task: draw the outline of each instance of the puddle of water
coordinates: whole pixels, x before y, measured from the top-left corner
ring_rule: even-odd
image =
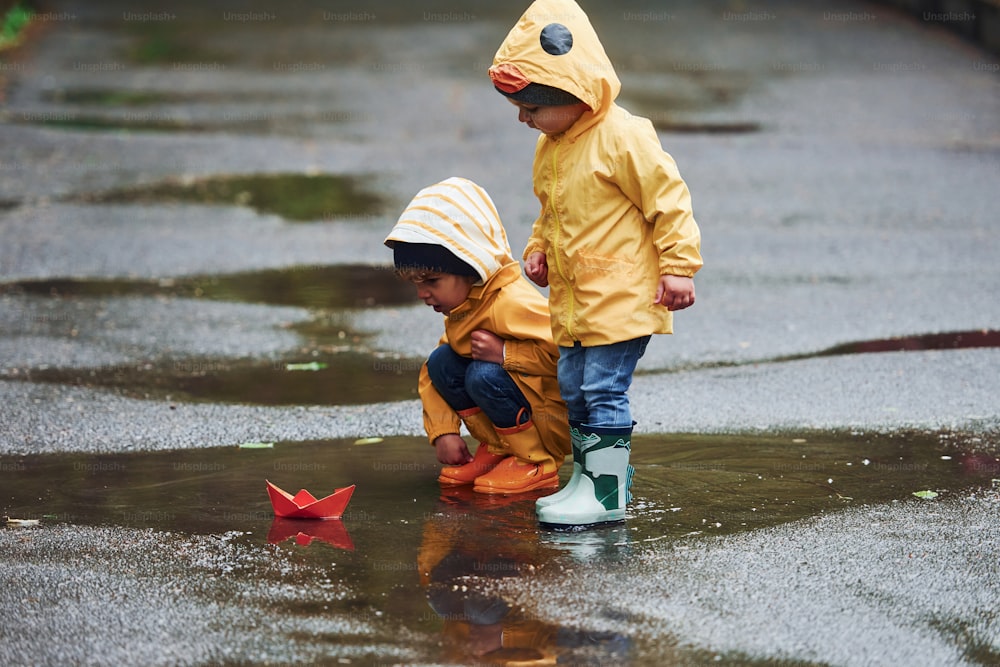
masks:
[[[715,438],[704,436],[672,440],[668,446],[659,446],[654,457],[641,457],[636,475],[648,477],[649,520],[661,512],[660,522],[672,527],[671,532],[690,530],[710,534],[734,532],[771,525],[860,503],[869,504],[913,499],[915,493],[928,490],[940,493],[954,492],[984,483],[987,487],[1000,470],[997,457],[968,452],[931,434],[884,435],[860,435],[829,433],[815,433],[776,438],[730,437]],[[643,441],[632,448],[642,453]]]
[[[948,350],[970,348],[1000,347],[1000,330],[982,330],[931,334],[862,341],[837,346],[824,351],[822,355],[835,355],[919,350]]]
[[[263,90],[251,90],[219,92],[202,90],[194,91],[167,91],[159,90],[91,87],[67,87],[40,92],[41,99],[51,103],[63,103],[98,108],[164,106],[191,104],[260,104],[283,101],[284,97],[279,93]]]
[[[89,203],[131,204],[168,203],[185,203],[248,206],[263,214],[276,214],[289,221],[306,222],[330,220],[336,217],[371,215],[378,213],[384,202],[379,196],[365,189],[362,178],[327,174],[313,175],[294,173],[263,174],[220,176],[186,180],[175,179],[147,185],[72,196],[65,200]]]
[[[121,454],[73,454],[0,457],[4,483],[0,495],[7,515],[92,525],[109,524],[193,533],[245,531],[264,536],[273,519],[263,482],[266,478],[293,493],[303,486],[318,495],[354,483],[358,487],[343,519],[353,541],[371,545],[393,538],[380,532],[385,525],[420,523],[420,519],[456,514],[473,523],[481,513],[514,532],[526,531],[561,550],[574,539],[548,539],[561,534],[536,529],[532,503],[527,496],[491,497],[464,489],[442,491],[435,482],[439,467],[424,439],[399,437],[366,444],[348,440],[283,443],[264,449],[221,448]],[[808,433],[773,436],[635,436],[632,450],[636,474],[627,532],[632,543],[698,533],[723,534],[770,526],[853,505],[915,499],[911,494],[929,489],[943,494],[959,492],[1000,477],[1000,460],[931,434],[879,435]],[[476,537],[496,546],[499,536],[486,534]]]
[[[756,122],[692,122],[674,121],[662,118],[653,119],[653,124],[656,129],[664,132],[694,134],[742,134],[758,132],[762,129],[761,124]]]
[[[264,92],[233,92],[225,95],[209,92],[173,92],[104,88],[72,88],[47,91],[41,97],[51,103],[72,105],[76,108],[49,115],[29,114],[12,117],[9,121],[61,129],[93,131],[140,132],[230,132],[255,134],[280,133],[300,133],[312,125],[343,123],[352,116],[346,112],[327,111],[310,113],[287,110],[283,98]],[[213,105],[224,105],[228,108],[238,104],[256,111],[227,111]],[[320,102],[321,108],[330,109],[330,101]],[[280,106],[278,111],[273,110],[274,103]]]
[[[696,134],[745,134],[759,132],[764,128],[760,122],[748,120],[730,120],[720,121],[701,119],[700,115],[709,111],[730,107],[750,89],[751,81],[745,74],[736,72],[697,72],[698,76],[681,76],[673,82],[678,85],[664,87],[660,85],[635,86],[629,89],[625,106],[639,115],[648,118],[658,131],[673,133]]]
[[[191,96],[187,96],[181,93],[167,93],[155,91],[120,89],[108,88],[71,88],[46,91],[41,95],[42,99],[56,103],[64,103],[103,107],[130,107],[173,104],[191,100]]]
[[[766,360],[773,363],[809,359],[818,357],[872,353],[936,350],[953,350],[967,348],[991,348],[1000,347],[1000,331],[983,329],[971,331],[930,334],[858,341],[835,346],[817,352],[789,355]],[[706,365],[712,367],[737,365],[737,361],[723,364],[713,363]],[[640,374],[657,372],[655,371],[636,371]],[[761,360],[754,360],[746,363],[760,363]]]
[[[197,358],[173,361],[145,362],[88,368],[55,368],[31,369],[14,377],[20,380],[112,389],[132,398],[193,402],[232,403],[276,406],[295,405],[353,405],[416,399],[418,374],[422,359],[390,359],[356,352],[342,351],[271,361],[222,360]]]
[[[0,457],[0,502],[6,515],[48,523],[111,525],[194,534],[238,533],[249,549],[281,549],[317,566],[330,577],[348,583],[354,595],[329,602],[330,609],[301,608],[294,600],[275,600],[275,613],[358,615],[359,610],[385,610],[374,642],[412,646],[412,633],[440,635],[440,642],[426,642],[424,660],[470,660],[504,632],[524,656],[547,656],[564,661],[628,662],[630,646],[625,634],[591,635],[528,618],[488,592],[498,577],[528,580],[544,569],[617,562],[649,543],[692,535],[715,535],[771,526],[864,503],[921,502],[911,494],[926,489],[948,494],[987,484],[1000,475],[997,457],[971,454],[933,435],[879,436],[811,433],[774,436],[638,436],[634,439],[635,499],[626,525],[575,533],[541,531],[532,511],[535,495],[493,498],[463,489],[442,492],[436,482],[438,464],[423,438],[391,438],[369,445],[346,440],[275,444],[272,449],[216,449],[110,455],[63,455]],[[343,519],[336,521],[275,520],[266,495],[265,478],[292,493],[304,487],[319,497],[351,483],[357,486]],[[253,578],[252,571],[232,574]]]
[[[197,298],[298,307],[322,310],[412,304],[416,299],[412,287],[398,278],[390,266],[337,265],[333,266],[303,266],[284,269],[269,269],[220,275],[204,275],[155,280],[119,279],[50,279],[15,282],[0,285],[0,291],[66,298],[94,297],[155,296],[182,298]]]
[[[15,118],[15,122],[23,122],[40,125],[50,128],[83,131],[154,132],[207,132],[225,130],[245,132],[263,132],[270,127],[269,118],[261,117],[234,118],[221,123],[196,122],[187,117],[160,113],[154,114],[129,114],[125,117],[107,117],[82,113],[68,112],[55,117],[23,120]]]
[[[214,402],[268,405],[354,405],[416,398],[417,377],[423,359],[397,359],[364,351],[364,335],[347,330],[332,312],[338,309],[385,306],[413,303],[415,297],[411,287],[386,267],[356,266],[322,266],[150,281],[130,280],[54,280],[28,281],[0,286],[0,291],[72,299],[135,296],[156,296],[174,298],[200,298],[303,307],[314,311],[312,320],[292,326],[307,341],[299,354],[276,360],[197,358],[148,360],[89,368],[30,368],[11,377],[19,380],[115,389],[129,397],[179,401]]]
[[[178,28],[168,24],[140,24],[135,32],[135,38],[124,53],[126,59],[138,65],[172,65],[176,63],[226,63],[230,61],[223,53],[211,50],[210,41],[206,39],[195,30]]]

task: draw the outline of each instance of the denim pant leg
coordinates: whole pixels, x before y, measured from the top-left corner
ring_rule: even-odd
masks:
[[[430,380],[434,387],[451,408],[458,412],[476,407],[476,403],[466,391],[465,382],[466,371],[473,360],[463,357],[454,352],[449,345],[443,344],[432,351],[427,360],[427,367]]]
[[[529,403],[509,373],[499,364],[469,359],[456,354],[447,344],[435,349],[428,358],[428,370],[431,381],[435,388],[454,410],[459,411],[479,407],[498,428],[507,428],[524,423],[530,418],[531,411]]]
[[[651,337],[646,336],[604,346],[583,347],[578,343],[571,347],[560,347],[559,380],[561,394],[567,405],[569,419],[589,426],[609,428],[631,428],[633,424],[627,393],[638,361],[642,356]]]
[[[499,364],[482,361],[472,361],[466,373],[466,389],[475,402],[498,428],[507,428],[523,424],[531,419],[531,406],[509,373]]]
[[[582,391],[585,360],[585,349],[577,342],[573,347],[559,346],[558,371],[558,382],[561,396],[566,404],[569,423],[587,423],[588,413],[585,399]]]

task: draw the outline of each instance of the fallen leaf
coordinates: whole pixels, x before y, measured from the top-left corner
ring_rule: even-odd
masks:
[[[8,517],[5,517],[7,525],[15,527],[21,527],[36,526],[39,524],[39,520],[35,519],[20,519]]]
[[[318,371],[327,368],[327,364],[320,362],[310,362],[306,363],[287,363],[285,367],[287,371]]]

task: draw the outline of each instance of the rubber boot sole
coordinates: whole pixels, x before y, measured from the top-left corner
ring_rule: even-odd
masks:
[[[625,515],[625,510],[615,510],[604,513],[608,516],[600,520],[587,522],[580,520],[580,517],[568,516],[562,517],[556,522],[549,522],[539,519],[539,527],[548,530],[569,532],[586,530],[597,527],[608,525],[617,525],[624,524],[626,520]],[[620,513],[619,517],[612,516],[617,514]]]
[[[526,485],[512,489],[508,488],[476,485],[473,490],[479,493],[494,495],[513,495],[541,489],[552,488],[558,488],[559,484],[558,474],[553,473],[551,476],[544,477]]]
[[[586,475],[582,475],[571,496],[556,504],[540,507],[536,506],[536,514],[540,526],[551,529],[578,530],[590,527],[624,522],[626,510],[624,506],[608,509],[597,497],[593,480]]]
[[[462,466],[448,466],[443,468],[438,478],[439,485],[443,487],[449,487],[473,485],[476,478],[489,472],[506,457],[489,453],[486,449],[486,445],[481,444],[482,453],[477,448],[476,455],[472,461]],[[446,469],[462,473],[461,477],[452,477],[445,474]]]

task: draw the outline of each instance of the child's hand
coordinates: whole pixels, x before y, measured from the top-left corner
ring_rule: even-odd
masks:
[[[671,311],[681,310],[695,304],[695,289],[693,279],[688,277],[672,275],[661,275],[659,281],[656,296],[653,303],[662,305]]]
[[[498,336],[486,330],[476,330],[471,333],[471,342],[472,358],[475,360],[486,361],[502,365],[504,360],[504,341]]]
[[[463,465],[473,460],[473,457],[469,451],[463,438],[456,434],[445,434],[436,438],[434,442],[438,461],[443,464],[448,465]]]
[[[548,274],[547,262],[545,254],[539,251],[530,254],[525,262],[525,272],[528,278],[540,287],[544,287],[548,286],[547,272]]]

